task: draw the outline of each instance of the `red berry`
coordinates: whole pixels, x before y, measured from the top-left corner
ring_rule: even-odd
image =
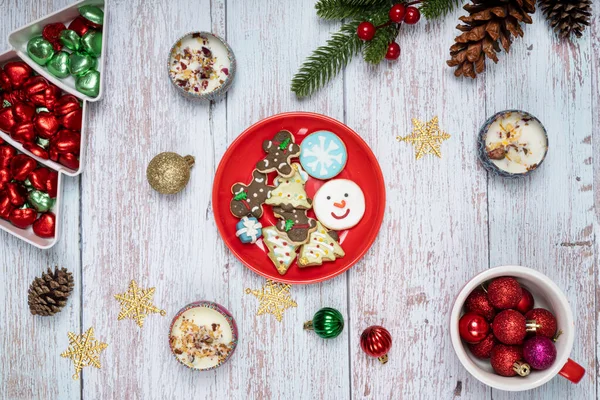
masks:
[[[376,32],[376,28],[375,27],[372,23],[368,22],[364,22],[360,23],[357,29],[357,34],[359,38],[366,41],[370,41],[374,36]]]
[[[404,16],[404,22],[407,24],[415,24],[419,21],[420,17],[420,12],[416,7],[410,6],[406,8],[406,12]]]
[[[385,57],[385,58],[389,60],[396,60],[400,55],[400,46],[395,42],[393,42],[389,44]]]
[[[393,5],[389,12],[389,16],[390,20],[396,23],[400,23],[403,21],[406,11],[406,6],[403,4],[398,3],[400,4],[397,4]]]

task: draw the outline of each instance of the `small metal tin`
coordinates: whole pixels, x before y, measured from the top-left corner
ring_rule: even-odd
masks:
[[[237,65],[235,56],[231,48],[224,39],[212,33],[203,31],[198,31],[196,32],[190,32],[182,36],[174,43],[169,52],[167,60],[167,74],[171,82],[176,89],[178,93],[190,99],[204,101],[213,101],[221,99],[226,93],[232,85],[236,74]],[[189,92],[177,84],[172,77],[170,72],[171,68],[171,59],[172,55],[180,43],[187,39],[197,35],[201,37],[218,41],[225,47],[230,64],[227,78],[222,84],[211,91],[199,93]]]
[[[481,128],[480,128],[477,140],[477,147],[478,155],[482,164],[487,171],[497,176],[510,179],[516,179],[524,177],[539,169],[539,168],[545,159],[548,151],[548,137],[547,132],[543,124],[534,116],[529,113],[519,110],[505,110],[496,113],[487,119]],[[502,118],[508,113],[518,113],[537,122],[542,129],[546,140],[546,152],[541,160],[534,169],[532,169],[523,173],[512,173],[501,169],[494,164],[487,155],[486,146],[486,136],[491,125],[498,119]]]
[[[231,313],[223,306],[217,303],[203,300],[191,303],[187,305],[177,312],[172,321],[169,328],[169,332],[168,336],[169,340],[169,346],[173,354],[178,362],[188,368],[197,371],[208,371],[216,369],[227,362],[233,355],[237,346],[238,340],[238,331],[236,322]],[[189,310],[196,308],[205,308],[213,310],[222,315],[228,322],[232,333],[231,350],[225,359],[221,361],[217,364],[211,367],[202,369],[191,367],[180,360],[174,352],[173,345],[170,340],[172,331],[175,324],[182,314]]]

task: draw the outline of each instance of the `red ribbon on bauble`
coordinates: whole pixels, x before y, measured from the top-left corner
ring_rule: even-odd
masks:
[[[51,212],[46,212],[41,215],[33,224],[33,230],[36,235],[43,238],[51,238],[55,236],[55,229],[56,219],[55,215]]]
[[[11,163],[11,172],[13,179],[20,181],[24,181],[27,177],[37,166],[37,162],[29,156],[22,154],[18,154],[12,158]]]
[[[25,229],[30,226],[36,221],[37,215],[37,211],[32,208],[23,208],[21,209],[15,209],[10,213],[9,220],[12,224],[18,227],[18,228]]]

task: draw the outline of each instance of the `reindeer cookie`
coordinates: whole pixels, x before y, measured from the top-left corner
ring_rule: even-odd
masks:
[[[296,171],[291,165],[291,158],[299,156],[301,150],[299,145],[294,142],[294,137],[291,132],[283,130],[277,133],[272,140],[267,140],[263,142],[263,149],[267,154],[265,158],[256,164],[256,169],[261,172],[266,173],[277,171],[280,176],[285,177],[291,177]]]
[[[309,239],[309,235],[315,230],[317,229],[317,221],[307,216],[307,210],[303,209],[298,209],[282,206],[284,207],[273,207],[273,212],[276,217],[281,218],[275,226],[278,231],[281,232],[286,233],[292,243],[299,245],[304,243]]]
[[[256,170],[252,171],[252,179],[250,183],[246,184],[239,182],[234,184],[231,189],[233,197],[230,203],[230,210],[235,217],[242,218],[250,215],[256,218],[260,218],[263,214],[263,204],[269,196],[273,187],[267,185],[267,175]]]

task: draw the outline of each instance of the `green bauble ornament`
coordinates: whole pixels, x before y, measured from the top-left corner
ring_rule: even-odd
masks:
[[[52,199],[49,194],[38,190],[31,190],[28,195],[28,200],[29,204],[39,212],[45,212],[50,210],[53,206],[55,202],[55,199]]]
[[[81,46],[81,39],[79,35],[73,30],[65,29],[59,35],[59,42],[63,45],[68,49],[74,51],[78,51]]]
[[[79,12],[81,16],[92,23],[97,26],[102,26],[103,22],[104,15],[103,11],[99,7],[91,5],[86,5],[79,8]]]
[[[30,58],[40,65],[46,65],[51,59],[54,54],[54,50],[51,43],[43,38],[44,37],[38,36],[40,37],[35,37],[30,40],[27,45],[27,51]]]
[[[92,56],[97,58],[101,55],[102,45],[102,32],[99,31],[89,30],[81,39],[82,50]]]
[[[64,51],[58,51],[51,59],[46,66],[49,72],[54,76],[58,78],[65,78],[69,76],[70,72],[70,54]]]
[[[96,97],[99,92],[100,78],[100,73],[95,70],[91,70],[83,75],[76,78],[76,89],[80,92],[88,96],[92,97]]]
[[[344,327],[344,319],[342,315],[338,310],[326,306],[315,313],[312,320],[304,323],[304,330],[314,330],[317,335],[325,339],[331,339],[340,335]]]
[[[95,68],[96,64],[96,59],[87,54],[82,52],[75,52],[70,55],[70,73],[75,76],[81,76],[85,74],[89,71]]]

